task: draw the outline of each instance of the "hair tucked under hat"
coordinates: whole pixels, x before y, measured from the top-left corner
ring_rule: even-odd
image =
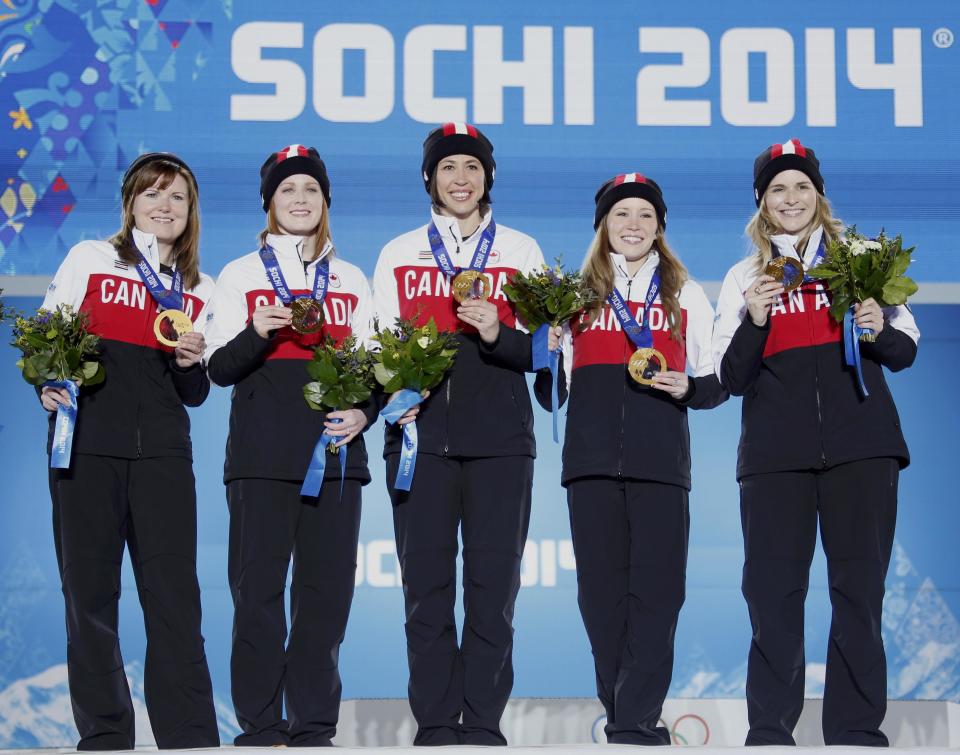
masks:
[[[273,196],[280,184],[292,175],[303,174],[311,176],[318,181],[328,208],[331,203],[330,184],[325,165],[315,148],[294,144],[270,154],[260,169],[261,183],[260,190],[264,212],[268,211]]]
[[[660,228],[665,228],[667,209],[659,185],[653,180],[638,173],[627,173],[618,175],[604,183],[598,190],[595,196],[595,207],[594,229],[597,230],[600,224],[613,205],[624,198],[637,197],[649,201],[654,207]]]
[[[494,182],[496,163],[493,157],[493,145],[477,128],[470,124],[459,122],[448,122],[430,131],[423,144],[422,176],[426,190],[430,193],[430,180],[438,163],[444,158],[459,154],[469,155],[478,159],[484,168],[485,190],[480,202],[490,202],[489,192]]]
[[[766,149],[754,161],[754,187],[755,201],[758,208],[767,188],[775,176],[782,171],[793,169],[803,172],[810,178],[819,194],[824,195],[824,182],[820,172],[820,164],[812,148],[804,146],[799,140],[795,138],[781,144],[775,144]]]

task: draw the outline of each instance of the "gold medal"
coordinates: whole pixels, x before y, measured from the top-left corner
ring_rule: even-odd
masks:
[[[452,295],[460,303],[467,299],[476,299],[485,300],[489,298],[491,292],[487,277],[477,270],[466,270],[456,275],[452,283]]]
[[[311,334],[320,330],[324,324],[324,318],[322,306],[317,300],[310,297],[302,297],[294,300],[290,306],[292,313],[292,326],[295,331],[301,334]]]
[[[666,369],[667,363],[662,353],[653,348],[638,348],[631,356],[627,368],[630,375],[636,382],[642,385],[652,385],[654,375],[658,372]],[[650,363],[656,361],[655,365]]]
[[[783,285],[786,292],[791,292],[797,288],[802,284],[804,277],[804,271],[801,263],[796,260],[784,256],[780,256],[773,259],[765,266],[764,273],[772,277]]]
[[[154,325],[155,336],[160,343],[172,347],[178,347],[180,335],[193,332],[193,322],[187,314],[181,310],[169,309],[161,312],[156,319]]]

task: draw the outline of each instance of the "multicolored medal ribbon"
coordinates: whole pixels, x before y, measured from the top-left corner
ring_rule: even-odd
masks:
[[[286,282],[273,248],[265,244],[259,251],[259,255],[266,272],[268,280],[285,307],[291,307],[293,314],[292,328],[300,334],[309,334],[319,331],[324,323],[322,306],[327,293],[329,277],[329,261],[325,259],[316,268],[312,295],[294,296]]]
[[[166,346],[177,347],[180,336],[193,330],[192,320],[183,310],[184,305],[182,273],[178,270],[173,271],[171,289],[164,288],[157,274],[141,251],[136,249],[139,259],[135,267],[151,296],[163,308],[154,323],[154,331],[158,341]]]
[[[66,389],[71,397],[69,406],[58,404],[51,449],[50,467],[57,469],[66,469],[70,467],[72,444],[78,409],[78,397],[79,389],[76,383],[71,380],[47,381],[44,386]]]
[[[395,482],[395,490],[409,491],[411,486],[416,464],[418,440],[415,420],[403,426],[403,432],[400,462]],[[396,397],[381,410],[380,414],[388,424],[394,424],[410,409],[420,404],[423,400],[422,396],[416,391],[408,389],[402,389],[396,393]]]
[[[330,435],[324,430],[313,451],[312,457],[300,492],[301,496],[315,497],[319,495],[324,477],[327,453],[330,444],[336,444],[342,438]],[[339,458],[341,474],[340,481],[340,498],[342,494],[347,456],[347,447],[345,443],[337,448],[337,453]],[[342,419],[332,418],[328,420],[333,423],[341,423]]]
[[[857,376],[859,388],[864,398],[868,397],[869,393],[863,378],[860,349],[860,335],[872,333],[872,329],[865,329],[856,324],[853,304],[844,316],[843,331],[845,361],[846,365],[854,368]]]
[[[428,228],[428,238],[433,256],[439,269],[452,280],[451,287],[454,298],[459,302],[468,298],[487,299],[492,294],[487,278],[483,275],[496,234],[496,222],[492,219],[481,234],[469,268],[463,272],[453,264],[443,242],[441,235],[434,222],[431,222]]]
[[[559,443],[558,428],[558,410],[559,404],[558,381],[558,373],[560,349],[550,351],[548,347],[548,338],[551,325],[543,324],[536,329],[532,335],[532,367],[534,371],[546,368],[550,369],[552,382],[551,389],[551,404],[553,439],[555,442]]]
[[[643,385],[652,385],[653,379],[649,366],[650,360],[656,360],[659,365],[658,370],[666,369],[667,365],[665,358],[659,351],[653,348],[653,338],[649,323],[649,313],[660,289],[660,274],[658,265],[652,276],[646,295],[642,317],[639,324],[631,313],[625,301],[615,287],[607,298],[619,321],[624,332],[637,347],[628,364],[628,372],[635,381]]]

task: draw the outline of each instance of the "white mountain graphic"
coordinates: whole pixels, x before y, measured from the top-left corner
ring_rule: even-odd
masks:
[[[60,664],[49,668],[37,675],[16,681],[0,693],[0,749],[51,747],[74,747],[78,739],[69,698],[66,664]],[[151,746],[155,744],[144,700],[143,671],[140,662],[133,662],[124,666],[135,709],[136,745]],[[231,707],[216,698],[215,702],[221,741],[230,744],[239,731]]]

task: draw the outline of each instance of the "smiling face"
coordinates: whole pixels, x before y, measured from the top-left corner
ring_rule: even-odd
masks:
[[[475,214],[479,215],[479,204],[485,193],[485,174],[483,166],[477,158],[469,155],[453,155],[442,159],[438,164],[435,173],[435,183],[442,214],[464,220],[469,218]]]
[[[607,234],[611,248],[616,252],[623,255],[629,261],[636,261],[645,258],[656,239],[658,223],[655,207],[648,201],[638,197],[629,197],[619,201],[612,206],[605,219]]]
[[[316,179],[306,174],[295,174],[285,179],[276,190],[271,201],[272,213],[281,232],[285,234],[304,236],[310,236],[316,233],[323,217],[324,199],[321,187]]]
[[[792,169],[779,172],[769,184],[763,196],[763,205],[770,219],[786,233],[793,235],[801,235],[811,224],[815,216],[817,207],[817,191],[811,179],[802,171]]]
[[[178,174],[162,189],[163,177],[158,178],[154,184],[135,196],[132,209],[135,226],[141,231],[156,236],[162,259],[185,230],[190,212],[191,197],[188,184],[183,175]]]

